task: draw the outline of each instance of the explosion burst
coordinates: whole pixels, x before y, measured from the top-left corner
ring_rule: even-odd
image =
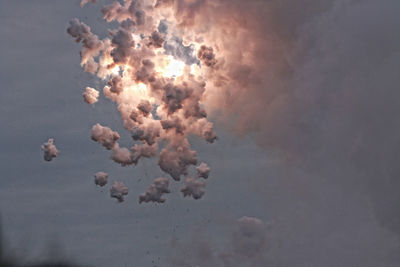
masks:
[[[104,80],[106,84],[103,90],[105,96],[116,103],[124,123],[124,128],[130,132],[135,144],[130,148],[121,147],[118,142],[120,135],[108,127],[97,124],[93,126],[91,135],[92,139],[111,151],[111,159],[122,166],[136,165],[141,158],[158,157],[158,164],[162,171],[171,176],[176,182],[185,177],[184,186],[181,190],[184,196],[191,196],[195,199],[201,198],[204,194],[205,183],[202,179],[208,178],[210,170],[206,163],[199,164],[196,151],[192,150],[188,138],[191,134],[198,136],[211,144],[217,139],[212,123],[208,120],[204,105],[206,86],[205,69],[214,66],[217,62],[212,48],[196,42],[185,45],[179,33],[179,23],[174,14],[174,7],[167,1],[125,0],[123,4],[116,1],[102,8],[104,19],[108,22],[118,22],[118,28],[109,30],[110,37],[101,39],[91,31],[90,27],[75,18],[70,21],[67,31],[77,42],[82,44],[81,57],[81,64],[84,70]],[[161,177],[156,179],[146,192],[139,197],[139,202],[165,202],[161,194],[170,193],[168,179]],[[122,202],[128,190],[124,184],[116,182],[111,189],[111,196]],[[83,94],[85,102],[92,104],[97,102],[100,93],[95,89],[88,86]],[[189,177],[189,168],[197,165],[197,177]],[[81,6],[89,2],[97,2],[83,0]]]

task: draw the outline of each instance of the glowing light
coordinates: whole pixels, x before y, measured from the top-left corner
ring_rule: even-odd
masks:
[[[111,71],[113,75],[119,75],[120,70],[120,66],[116,65]]]
[[[141,95],[147,95],[147,88],[146,84],[142,83],[139,83],[132,85],[130,88],[132,91]]]
[[[167,65],[164,67],[162,72],[163,76],[171,78],[178,77],[182,76],[184,74],[185,64],[184,62],[175,59],[171,56],[169,56]]]

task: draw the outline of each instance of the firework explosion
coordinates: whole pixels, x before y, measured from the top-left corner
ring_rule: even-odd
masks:
[[[161,170],[177,181],[184,177],[183,195],[199,199],[204,195],[205,179],[209,177],[210,169],[207,164],[199,162],[196,151],[192,150],[188,138],[191,134],[198,136],[211,144],[217,139],[212,123],[208,121],[204,103],[206,87],[205,69],[215,66],[217,61],[212,47],[196,42],[186,44],[180,35],[179,22],[175,16],[174,5],[168,1],[145,1],[125,0],[123,4],[114,2],[101,8],[106,22],[118,22],[118,28],[109,30],[109,37],[101,39],[91,31],[90,27],[75,18],[70,21],[67,31],[77,42],[82,44],[81,57],[81,64],[84,70],[104,80],[106,85],[103,90],[103,94],[118,105],[118,109],[124,122],[124,128],[130,132],[135,144],[130,148],[121,147],[118,142],[120,135],[108,127],[97,124],[92,127],[91,138],[111,152],[111,159],[122,166],[136,165],[141,158],[158,157],[158,164]],[[139,202],[165,202],[161,195],[169,192],[167,179],[162,177],[156,179],[146,192],[139,197]],[[84,101],[92,105],[98,101],[99,91],[88,86],[83,94]],[[128,191],[123,184],[114,184],[110,194],[121,202]],[[198,165],[196,177],[189,176],[189,167]],[[83,0],[81,6],[92,2]]]

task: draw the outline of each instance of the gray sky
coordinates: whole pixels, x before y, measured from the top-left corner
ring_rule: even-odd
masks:
[[[107,33],[98,4],[80,9],[78,0],[0,0],[0,79],[1,83],[0,98],[1,150],[0,209],[8,245],[13,252],[30,260],[55,254],[94,266],[222,266],[218,254],[229,249],[236,219],[246,216],[260,218],[267,226],[267,244],[256,266],[400,266],[400,204],[399,158],[400,147],[399,96],[400,22],[398,1],[302,1],[307,12],[289,2],[265,1],[267,6],[276,11],[276,30],[291,47],[292,56],[290,87],[297,89],[286,93],[298,96],[297,102],[282,101],[294,108],[263,108],[269,94],[262,92],[241,100],[244,114],[255,99],[260,101],[249,130],[239,136],[215,114],[218,141],[212,145],[193,139],[193,146],[212,169],[204,198],[198,201],[182,198],[178,184],[171,181],[172,192],[163,205],[138,204],[137,198],[155,178],[163,175],[154,160],[146,160],[135,167],[122,168],[110,161],[108,152],[90,139],[90,128],[98,122],[120,132],[123,144],[130,144],[130,135],[122,128],[122,122],[113,103],[101,96],[98,104],[93,107],[83,102],[81,94],[87,85],[100,89],[101,82],[82,71],[79,62],[79,47],[66,33],[68,21],[75,16],[91,26],[94,32],[102,36]],[[123,180],[131,191],[122,205],[110,198],[108,189],[98,189],[93,182],[93,173],[103,171],[110,173],[110,180]],[[61,155],[50,163],[43,161],[40,145],[50,137],[54,138]],[[210,262],[204,262],[199,249],[206,247],[212,251]],[[298,115],[298,110],[306,110],[306,115]]]

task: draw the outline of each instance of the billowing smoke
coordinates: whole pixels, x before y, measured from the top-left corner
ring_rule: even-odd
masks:
[[[109,38],[97,39],[88,26],[74,19],[68,31],[82,45],[81,62],[85,70],[105,80],[104,95],[117,104],[126,128],[138,144],[158,144],[157,156],[160,168],[175,180],[184,180],[200,160],[186,139],[190,135],[195,135],[214,143],[216,136],[207,115],[218,110],[217,121],[241,134],[251,133],[259,144],[282,157],[287,170],[295,170],[299,167],[307,174],[297,179],[301,181],[310,177],[324,177],[344,186],[354,186],[356,190],[365,190],[369,195],[378,219],[385,227],[400,234],[399,197],[399,123],[398,86],[400,82],[398,72],[400,38],[398,34],[399,17],[395,11],[400,8],[398,0],[319,0],[273,0],[269,1],[209,0],[194,1],[174,0],[158,0],[153,7],[142,1],[126,1],[122,4],[115,2],[102,9],[106,22],[117,21],[120,27],[111,31]],[[150,102],[144,114],[139,106],[142,100]],[[117,76],[119,84],[107,82]],[[186,193],[192,192],[192,186],[184,186]],[[189,185],[195,184],[191,177]]]
[[[94,183],[97,185],[101,187],[105,186],[107,184],[108,180],[108,174],[103,172],[97,172],[96,174],[95,172],[94,178],[95,176]]]
[[[82,43],[81,64],[86,72],[92,73],[104,81],[103,95],[117,104],[126,130],[131,133],[133,144],[131,148],[121,147],[118,141],[121,135],[108,127],[97,124],[93,126],[90,137],[111,152],[110,158],[122,166],[134,166],[143,158],[158,157],[159,168],[176,181],[185,178],[182,194],[199,200],[204,194],[205,182],[199,178],[208,178],[210,171],[209,167],[204,163],[197,167],[198,178],[189,177],[190,168],[195,168],[198,162],[197,152],[192,149],[188,137],[195,135],[212,144],[217,138],[212,123],[207,119],[206,100],[207,81],[203,67],[214,68],[217,63],[216,52],[212,47],[195,42],[186,40],[185,33],[180,30],[179,14],[175,14],[174,6],[166,2],[157,3],[153,6],[144,0],[126,0],[122,3],[116,1],[103,7],[101,11],[106,21],[119,24],[117,28],[109,30],[109,36],[102,39],[93,33],[89,26],[75,18],[71,20],[67,31],[78,43]],[[169,192],[167,178],[158,178],[139,199],[139,202],[164,202],[162,195]],[[90,104],[96,103],[100,92],[88,86],[83,95],[85,101]],[[123,194],[118,197],[116,186],[112,187],[113,196],[122,201]],[[96,1],[82,1],[81,6]]]
[[[53,158],[57,157],[59,152],[54,144],[54,139],[50,138],[47,142],[42,145],[41,148],[43,150],[44,154],[44,160],[48,161],[52,161]]]
[[[127,194],[128,196],[128,187],[122,182],[115,181],[112,185],[110,189],[110,195],[112,198],[116,198],[120,203],[124,201],[124,198]]]

